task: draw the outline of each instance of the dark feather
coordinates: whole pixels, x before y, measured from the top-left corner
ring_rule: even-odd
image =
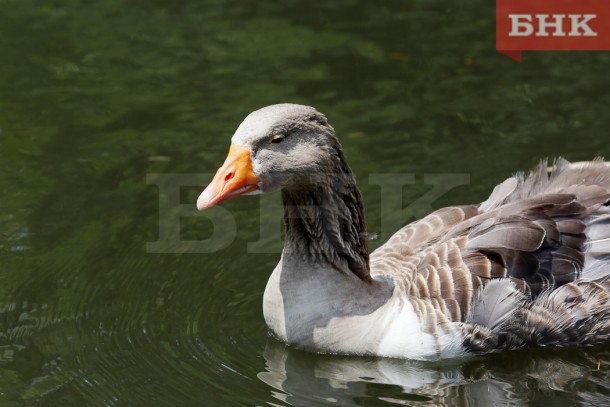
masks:
[[[544,228],[529,220],[517,217],[510,217],[503,219],[484,223],[479,227],[473,230],[469,236],[469,240],[466,247],[471,250],[507,249],[525,251],[533,251],[539,248],[545,236]]]

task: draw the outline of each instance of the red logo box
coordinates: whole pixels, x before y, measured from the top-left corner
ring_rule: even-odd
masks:
[[[610,0],[496,0],[496,50],[520,62],[522,51],[537,50],[610,50]]]

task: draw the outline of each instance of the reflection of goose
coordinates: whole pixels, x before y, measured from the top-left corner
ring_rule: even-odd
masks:
[[[289,343],[316,351],[423,359],[436,359],[537,345],[554,346],[607,343],[610,337],[610,216],[610,168],[601,160],[575,166],[559,159],[549,178],[545,162],[528,176],[516,175],[499,184],[483,204],[444,208],[400,230],[369,257],[361,197],[334,132],[324,116],[311,107],[285,104],[266,107],[249,115],[234,134],[228,158],[196,202],[200,210],[235,196],[281,189],[287,238],[281,260],[271,276],[264,295],[264,312],[267,323],[280,338]]]
[[[322,402],[332,402],[342,406],[367,405],[356,401],[367,397],[409,401],[427,401],[431,406],[438,403],[429,403],[440,398],[451,399],[456,396],[454,388],[477,380],[466,379],[460,365],[440,366],[427,366],[421,362],[387,358],[338,357],[340,356],[324,357],[288,349],[275,341],[269,340],[263,354],[266,361],[265,371],[258,373],[258,378],[276,390],[274,396],[291,405],[305,406],[318,405]],[[370,390],[382,386],[376,395]]]
[[[274,389],[274,397],[290,405],[305,406],[316,406],[331,401],[340,406],[383,405],[379,400],[405,405],[434,406],[478,405],[483,406],[506,405],[514,406],[529,405],[557,400],[559,405],[576,405],[583,401],[596,401],[591,405],[607,405],[607,395],[610,390],[610,372],[606,363],[596,370],[599,357],[607,361],[607,352],[591,354],[581,350],[566,352],[520,352],[516,354],[503,354],[488,358],[474,358],[430,363],[386,358],[354,357],[318,355],[291,349],[270,338],[263,354],[266,362],[265,369],[258,374],[258,378]]]

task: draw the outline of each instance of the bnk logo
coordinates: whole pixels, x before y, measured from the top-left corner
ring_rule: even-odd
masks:
[[[510,37],[521,36],[530,36],[545,37],[550,35],[558,37],[569,36],[575,37],[584,36],[595,36],[599,35],[587,24],[592,20],[596,18],[597,14],[589,14],[585,15],[577,14],[568,15],[562,14],[538,14],[534,15],[528,14],[509,14],[512,29],[509,33]]]
[[[606,0],[496,0],[496,50],[516,60],[521,62],[521,51],[528,50],[610,50],[610,1]]]

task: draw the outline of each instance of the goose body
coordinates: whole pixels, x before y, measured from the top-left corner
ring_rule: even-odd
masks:
[[[575,165],[559,158],[550,170],[544,161],[529,174],[518,174],[499,184],[484,203],[444,208],[398,230],[386,243],[369,255],[361,196],[334,131],[322,114],[307,106],[285,104],[268,106],[250,114],[235,132],[228,158],[196,203],[200,210],[236,196],[282,190],[286,236],[282,257],[269,278],[262,302],[266,323],[280,339],[294,346],[322,352],[433,360],[536,346],[562,346],[610,344],[610,165],[600,159]]]

